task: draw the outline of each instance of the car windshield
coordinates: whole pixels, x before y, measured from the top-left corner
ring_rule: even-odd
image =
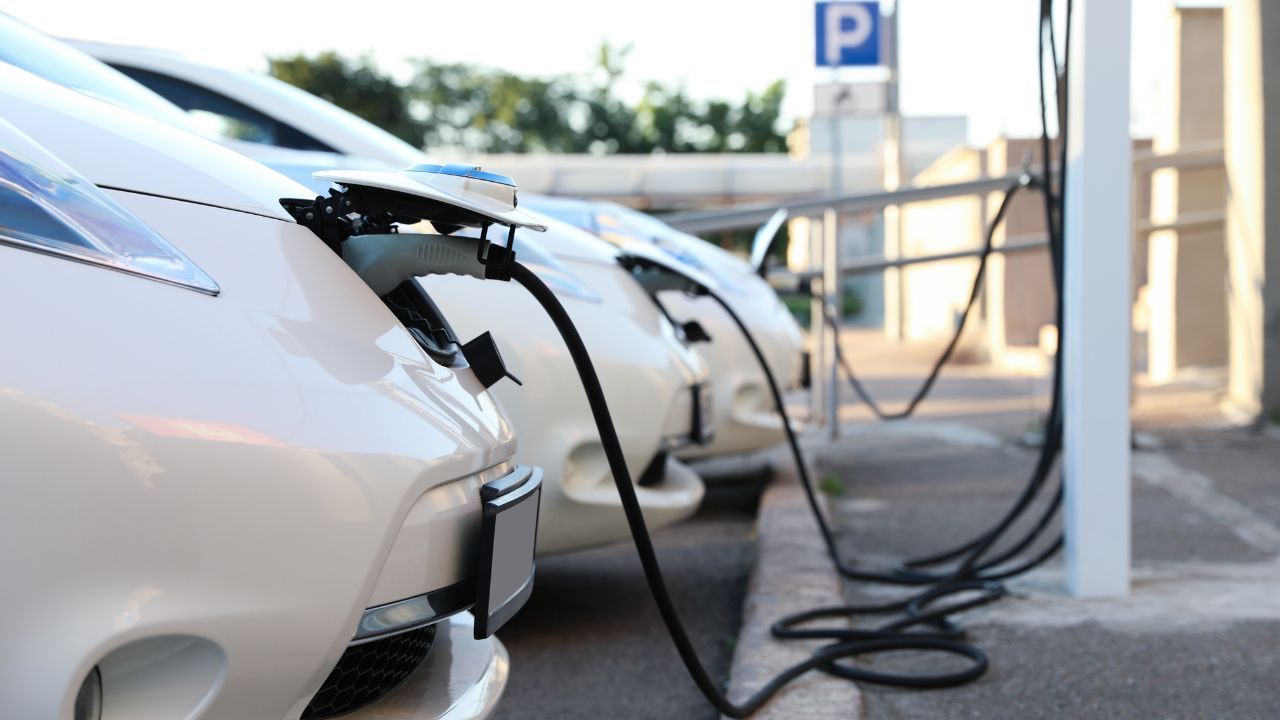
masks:
[[[245,72],[238,74],[244,81],[276,95],[278,99],[296,109],[298,113],[289,113],[288,117],[299,115],[309,115],[314,120],[321,120],[328,124],[333,131],[317,135],[325,142],[336,146],[339,151],[350,154],[356,151],[349,147],[342,147],[341,136],[358,136],[361,142],[376,146],[381,154],[378,159],[406,167],[423,163],[426,155],[408,143],[371,123],[325,100],[276,78],[262,74]],[[372,155],[366,151],[362,155]]]
[[[188,116],[178,107],[124,75],[91,57],[30,27],[11,17],[0,13],[0,60],[49,81],[148,116],[156,118],[185,129],[193,128]]]

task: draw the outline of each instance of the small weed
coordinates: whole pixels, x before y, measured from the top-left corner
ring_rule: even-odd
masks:
[[[844,494],[844,486],[834,474],[827,474],[821,478],[818,484],[818,489],[823,493],[830,497],[838,497]]]

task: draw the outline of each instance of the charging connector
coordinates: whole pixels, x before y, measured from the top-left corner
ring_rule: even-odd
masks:
[[[419,276],[452,274],[486,279],[486,268],[477,251],[477,241],[473,238],[411,233],[392,233],[349,237],[342,245],[342,259],[380,296],[387,294],[406,280]]]

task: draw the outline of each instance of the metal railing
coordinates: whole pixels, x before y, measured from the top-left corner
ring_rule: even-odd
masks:
[[[826,280],[822,298],[814,300],[811,332],[816,344],[810,401],[811,419],[824,419],[832,438],[838,434],[839,380],[834,352],[835,328],[825,325],[827,315],[835,317],[839,297],[835,286],[845,277],[898,270],[914,265],[981,256],[981,246],[933,254],[899,257],[878,256],[846,261],[839,257],[836,227],[822,228],[814,236],[823,238],[821,253],[810,253],[810,257],[819,256],[824,260],[801,272],[780,271],[778,280]],[[1006,189],[1023,175],[1022,171],[1003,176],[891,191],[877,191],[671,214],[663,217],[668,224],[690,233],[751,229],[763,225],[780,209],[785,209],[790,217],[809,217],[817,223],[836,225],[841,213],[881,210],[929,201],[985,195]],[[1223,166],[1224,146],[1219,142],[1185,146],[1173,153],[1134,152],[1134,178],[1165,168],[1188,170]],[[1171,222],[1134,221],[1134,233],[1144,235],[1163,230],[1186,230],[1217,226],[1225,220],[1225,210],[1184,212]],[[1010,238],[992,248],[992,254],[1018,253],[1045,248],[1049,243],[1046,235]],[[977,238],[982,238],[987,220],[986,212],[980,212]],[[1037,173],[1034,167],[1023,171]]]
[[[926,187],[912,187],[895,191],[881,191],[814,198],[778,203],[746,205],[717,210],[680,212],[662,216],[663,220],[674,227],[691,233],[710,232],[754,228],[766,222],[779,209],[786,209],[791,217],[819,216],[831,208],[842,213],[875,210],[921,202],[993,192],[1003,189],[1018,179],[1021,173],[1014,173],[1009,175]]]
[[[879,256],[861,257],[841,264],[840,274],[845,277],[882,272],[889,269],[898,269],[913,265],[977,257],[982,254],[981,248],[967,248],[940,253],[894,258]],[[1044,248],[1048,245],[1048,236],[1041,234],[1010,239],[992,248],[992,254],[1011,254]],[[771,282],[775,277],[781,285],[794,285],[800,281],[818,278],[823,275],[821,270],[794,271],[782,269],[770,270]]]

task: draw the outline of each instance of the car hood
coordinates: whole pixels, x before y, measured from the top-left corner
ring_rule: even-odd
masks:
[[[522,207],[526,213],[542,222],[548,228],[545,232],[535,235],[526,231],[517,231],[517,241],[528,241],[536,244],[557,257],[608,265],[616,265],[620,251],[617,247],[593,234],[548,215]]]
[[[23,70],[0,63],[0,104],[8,121],[34,138],[97,186],[171,198],[294,222],[280,204],[280,198],[312,198],[315,193],[272,170],[202,137],[43,80]]]
[[[316,195],[325,195],[334,184],[330,181],[313,177],[315,172],[333,170],[371,170],[394,171],[396,167],[377,160],[325,151],[300,150],[222,137],[221,144],[280,173],[304,186]]]

